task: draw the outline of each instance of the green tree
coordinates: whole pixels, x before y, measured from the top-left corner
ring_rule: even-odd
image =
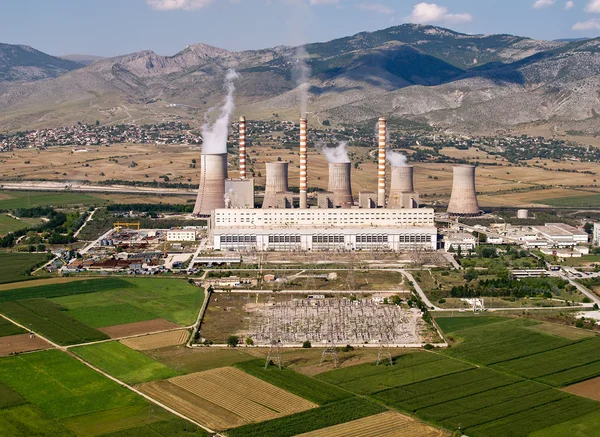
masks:
[[[239,342],[239,337],[234,335],[230,335],[227,340],[227,345],[230,347],[237,347],[237,346]]]

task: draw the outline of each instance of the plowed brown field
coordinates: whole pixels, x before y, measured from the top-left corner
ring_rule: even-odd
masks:
[[[580,396],[589,398],[595,400],[600,401],[600,377],[599,377],[579,383],[566,387],[562,390]]]
[[[122,340],[121,343],[133,349],[142,351],[183,344],[187,340],[189,333],[187,330],[179,330],[147,335],[140,337],[136,337]]]
[[[214,429],[226,429],[249,423],[264,421],[296,413],[317,407],[317,405],[234,368],[224,367],[194,374],[176,377],[166,381],[141,385],[141,390],[172,408],[183,413]]]
[[[180,326],[164,319],[155,319],[153,320],[145,321],[112,326],[110,327],[100,328],[98,329],[113,338],[118,338],[143,334],[179,328]]]
[[[0,337],[0,356],[7,356],[12,353],[20,353],[50,348],[52,346],[44,340],[36,336],[34,338],[30,338],[29,334],[19,334],[10,336]]]
[[[402,414],[391,412],[386,412],[380,414],[353,421],[327,428],[299,435],[303,437],[439,437],[448,436],[449,433],[430,427]]]

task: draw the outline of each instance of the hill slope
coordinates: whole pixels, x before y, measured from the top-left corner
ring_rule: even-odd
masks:
[[[51,78],[55,78],[65,73],[82,67],[83,65],[73,61],[52,56],[36,50],[31,47],[23,45],[13,45],[0,43],[0,81],[30,81]]]

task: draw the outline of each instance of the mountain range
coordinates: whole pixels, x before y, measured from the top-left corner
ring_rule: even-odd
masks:
[[[434,26],[405,24],[374,32],[365,32],[332,41],[307,45],[308,64],[311,70],[309,108],[312,121],[365,122],[382,115],[424,123],[454,132],[495,132],[545,124],[561,131],[573,130],[600,135],[600,38],[568,41],[542,41],[510,35],[469,35]],[[224,97],[223,83],[227,70],[233,68],[241,74],[236,83],[238,111],[250,118],[297,118],[301,96],[296,77],[296,48],[283,46],[260,50],[234,52],[202,44],[194,44],[173,56],[162,56],[150,51],[97,60],[88,65],[53,57],[23,46],[0,45],[0,129],[13,130],[99,120],[103,123],[185,120],[198,124],[210,108]]]

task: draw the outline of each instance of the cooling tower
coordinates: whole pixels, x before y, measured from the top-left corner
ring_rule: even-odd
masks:
[[[300,121],[300,179],[299,183],[300,199],[300,208],[305,209],[307,208],[307,118],[301,118]]]
[[[462,165],[453,167],[453,182],[452,193],[448,207],[448,213],[452,215],[465,216],[475,216],[481,214],[476,195],[475,180],[475,167],[468,165]]]
[[[246,179],[246,119],[243,115],[239,120],[239,167],[240,179]]]
[[[279,193],[284,193],[289,192],[288,181],[288,170],[289,166],[288,162],[274,162],[270,163],[266,163],[266,176],[265,195],[262,208],[277,208],[277,205],[280,204],[279,199],[281,197],[276,195]]]
[[[387,137],[387,119],[384,117],[380,117],[378,125],[378,207],[385,207],[385,198],[386,192],[385,188],[386,180],[386,159]]]
[[[414,167],[411,166],[392,167],[392,175],[391,184],[387,207],[392,209],[407,208],[417,208],[419,203],[419,195],[414,190]]]
[[[225,207],[225,180],[228,176],[227,167],[227,153],[222,154],[201,154],[200,183],[199,191],[194,209],[194,214],[199,215],[210,215],[213,210]]]
[[[333,203],[336,208],[338,206],[349,207],[353,205],[353,199],[351,185],[351,165],[350,161],[345,163],[329,163],[329,182],[328,191],[333,193]]]

